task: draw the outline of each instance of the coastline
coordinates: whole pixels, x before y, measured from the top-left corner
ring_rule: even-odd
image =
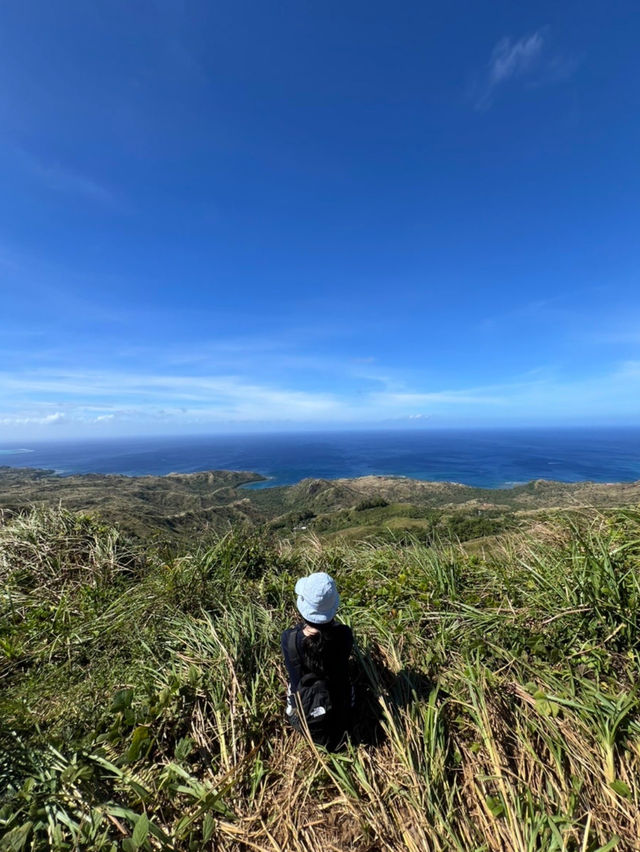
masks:
[[[167,437],[92,439],[8,444],[0,442],[0,464],[54,470],[64,476],[97,473],[135,477],[193,473],[214,470],[254,471],[264,478],[259,485],[245,489],[251,491],[294,485],[308,478],[331,480],[356,478],[369,475],[406,477],[417,481],[456,482],[477,488],[502,489],[540,479],[562,482],[632,482],[640,479],[640,428],[621,427],[561,429],[363,431]]]
[[[404,482],[435,486],[450,486],[485,491],[502,492],[535,486],[541,483],[560,486],[576,486],[617,487],[640,485],[640,477],[636,479],[606,480],[586,479],[573,480],[539,477],[526,480],[507,481],[497,485],[486,485],[480,486],[465,482],[451,479],[432,479],[402,474],[369,473],[356,476],[305,476],[294,482],[286,483],[279,482],[275,476],[265,475],[256,471],[248,471],[226,468],[189,471],[171,471],[161,474],[106,472],[70,472],[53,469],[12,465],[0,465],[0,490],[2,486],[2,476],[22,477],[26,480],[48,477],[61,480],[76,479],[95,482],[101,479],[112,482],[120,479],[136,481],[169,479],[174,478],[195,479],[214,475],[245,476],[249,477],[245,482],[238,481],[234,487],[248,491],[256,491],[271,488],[286,489],[293,488],[307,482],[319,482],[334,483],[366,481],[371,482]]]

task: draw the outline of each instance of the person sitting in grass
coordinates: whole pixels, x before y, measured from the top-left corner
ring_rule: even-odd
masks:
[[[349,728],[353,697],[349,674],[349,659],[353,646],[353,634],[349,627],[334,620],[340,601],[335,582],[327,573],[317,572],[298,580],[295,587],[298,610],[303,620],[294,627],[284,631],[281,638],[281,646],[289,679],[287,694],[286,719],[297,730],[308,731],[314,743],[336,751],[345,741]]]

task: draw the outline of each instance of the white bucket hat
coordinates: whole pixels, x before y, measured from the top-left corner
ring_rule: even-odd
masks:
[[[297,595],[297,608],[304,619],[313,624],[326,624],[333,620],[339,605],[340,599],[335,582],[329,575],[323,572],[317,572],[298,580],[295,587],[295,591]]]

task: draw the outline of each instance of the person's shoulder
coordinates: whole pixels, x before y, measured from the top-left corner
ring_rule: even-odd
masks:
[[[294,633],[298,633],[301,629],[302,625],[301,624],[297,624],[292,627],[286,629],[282,632],[281,637],[281,644],[284,646],[287,642],[290,635]]]
[[[284,630],[281,635],[281,643],[283,647],[285,646],[288,640],[289,635],[296,629],[295,627],[291,627]]]

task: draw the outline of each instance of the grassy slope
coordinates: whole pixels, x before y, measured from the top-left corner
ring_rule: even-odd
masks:
[[[111,527],[64,510],[41,510],[0,527],[0,791],[0,849],[164,849],[549,850],[636,849],[640,830],[640,698],[638,694],[640,591],[640,514],[631,510],[602,514],[582,512],[541,522],[533,532],[513,532],[472,554],[452,544],[276,542],[232,535],[168,561],[134,548]],[[278,645],[279,632],[294,619],[292,588],[297,575],[322,568],[336,575],[343,597],[342,617],[354,627],[360,649],[353,669],[361,706],[353,744],[339,756],[319,753],[282,725],[284,680]]]
[[[517,525],[517,517],[512,513],[492,509],[478,510],[443,510],[402,503],[393,503],[382,506],[369,506],[364,503],[351,508],[338,510],[299,520],[300,512],[282,516],[271,523],[271,528],[289,530],[296,532],[312,531],[326,538],[357,541],[365,539],[386,537],[390,540],[401,540],[406,533],[421,536],[425,541],[439,537],[454,538],[465,540],[498,533]]]
[[[259,527],[267,521],[281,534],[289,535],[302,526],[323,536],[339,535],[352,541],[387,531],[391,538],[402,537],[407,531],[431,537],[435,534],[455,535],[463,539],[495,533],[513,527],[519,516],[550,507],[609,507],[640,504],[640,483],[566,483],[537,481],[507,489],[480,489],[454,483],[428,482],[398,477],[367,476],[354,479],[322,480],[307,479],[293,486],[242,490],[241,484],[263,480],[260,475],[246,472],[220,471],[152,477],[133,477],[95,474],[60,477],[49,471],[0,467],[0,509],[14,511],[29,505],[61,506],[78,511],[92,511],[142,539],[153,535],[175,541],[190,540],[208,530],[223,532],[241,527]],[[358,511],[358,506],[373,498],[392,504],[380,510]]]
[[[476,508],[491,507],[503,510],[529,510],[546,507],[606,506],[611,507],[640,502],[640,483],[597,483],[589,482],[567,483],[543,480],[535,480],[525,484],[503,489],[482,489],[456,483],[424,481],[400,477],[367,476],[351,479],[322,480],[308,479],[292,486],[260,489],[251,492],[252,502],[276,515],[288,509],[298,510],[311,509],[317,512],[325,512],[355,505],[364,498],[374,495],[396,503],[410,503],[425,507],[456,507]]]
[[[143,537],[159,532],[177,534],[207,527],[226,531],[230,524],[260,523],[263,519],[247,501],[246,494],[238,489],[241,484],[259,481],[264,478],[252,472],[217,471],[189,474],[171,474],[167,476],[129,476],[95,474],[60,476],[51,471],[0,467],[0,510],[13,511],[28,505],[61,506],[74,510],[99,512],[101,517],[116,522],[130,533]]]

